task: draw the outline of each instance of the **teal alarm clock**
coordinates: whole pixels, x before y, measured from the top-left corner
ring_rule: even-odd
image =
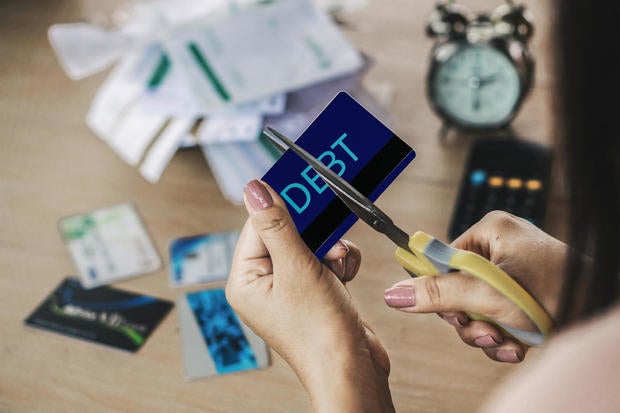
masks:
[[[528,42],[533,32],[533,25],[525,8],[509,2],[500,6],[491,13],[484,13],[474,16],[465,8],[452,2],[438,4],[427,26],[427,34],[437,40],[432,50],[427,80],[427,95],[433,109],[447,127],[469,130],[496,130],[508,126],[518,112],[533,83],[534,60],[528,48]]]

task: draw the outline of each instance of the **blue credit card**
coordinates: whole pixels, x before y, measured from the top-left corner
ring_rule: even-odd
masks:
[[[340,175],[366,196],[374,202],[415,157],[415,151],[344,91],[336,96],[295,142]],[[262,178],[282,196],[301,236],[317,257],[322,258],[355,222],[357,218],[336,196],[307,163],[291,151],[287,151]]]
[[[218,374],[228,373],[258,368],[259,366],[251,345],[236,315],[226,299],[224,289],[216,289],[187,293],[187,300]]]

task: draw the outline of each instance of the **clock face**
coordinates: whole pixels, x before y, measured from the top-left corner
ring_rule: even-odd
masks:
[[[437,72],[432,81],[433,95],[438,108],[457,123],[471,127],[488,127],[501,125],[510,118],[520,97],[520,80],[516,69],[508,58],[501,52],[489,46],[469,45],[460,48],[444,62],[438,66]]]

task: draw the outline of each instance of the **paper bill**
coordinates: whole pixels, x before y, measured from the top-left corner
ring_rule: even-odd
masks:
[[[185,138],[196,121],[194,118],[173,118],[151,147],[140,166],[140,172],[144,178],[153,183],[157,182],[160,178],[169,162],[175,154],[184,138]]]
[[[253,8],[208,25],[202,25],[198,21],[174,32],[163,45],[173,60],[186,70],[186,79],[195,98],[206,110],[242,102],[252,101],[279,93],[296,89],[354,71],[362,66],[362,58],[329,18],[309,0],[290,0]]]

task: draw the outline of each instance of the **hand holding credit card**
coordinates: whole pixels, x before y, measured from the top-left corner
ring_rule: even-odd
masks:
[[[528,345],[540,345],[552,326],[551,318],[540,304],[512,278],[485,258],[473,252],[455,249],[420,231],[410,236],[394,224],[390,217],[373,204],[371,200],[359,191],[342,176],[346,168],[344,164],[336,164],[334,152],[328,151],[315,158],[303,148],[275,130],[267,128],[265,133],[274,144],[283,150],[291,149],[294,154],[308,164],[304,173],[311,169],[315,172],[314,179],[306,179],[315,189],[329,187],[342,203],[341,205],[362,219],[374,229],[384,234],[398,246],[395,257],[411,276],[426,276],[455,271],[463,271],[487,283],[512,302],[527,315],[540,332],[524,331],[494,320],[476,314],[468,313],[470,318],[494,323],[508,334]],[[281,190],[280,194],[288,202],[292,202],[286,192],[291,188],[304,188],[292,184]],[[291,205],[297,214],[301,212],[294,200]],[[354,159],[352,151],[345,147],[345,151]],[[325,154],[329,154],[330,162],[323,161]],[[346,136],[345,132],[336,143],[341,144],[341,140]],[[322,186],[314,185],[319,178]],[[305,208],[311,200],[307,196]],[[331,150],[337,145],[330,145]],[[335,163],[339,169],[334,170]]]

